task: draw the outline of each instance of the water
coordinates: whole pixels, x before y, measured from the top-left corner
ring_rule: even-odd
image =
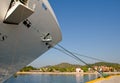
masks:
[[[84,83],[90,80],[92,80],[98,77],[98,76],[94,74],[82,75],[78,74],[74,75],[45,75],[39,74],[41,75],[19,75],[16,77],[14,77],[14,76],[9,79],[5,82],[3,83]]]

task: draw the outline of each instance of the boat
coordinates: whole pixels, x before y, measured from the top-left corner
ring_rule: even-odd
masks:
[[[62,39],[61,32],[59,26],[59,24],[52,8],[48,0],[1,0],[0,7],[0,83],[4,82],[6,80],[22,68],[26,66],[27,65],[54,46],[59,43]]]

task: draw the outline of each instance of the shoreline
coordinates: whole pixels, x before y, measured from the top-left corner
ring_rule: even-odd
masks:
[[[84,73],[78,72],[18,72],[15,74],[20,75],[24,75],[37,74],[82,74],[80,75],[89,74],[100,74],[97,72],[91,72],[93,73],[89,72],[82,72]],[[106,74],[119,74],[120,76],[120,72],[103,72]]]
[[[34,74],[99,74],[97,72],[93,73],[88,73],[84,72],[86,73],[76,72],[18,72],[16,74],[21,75],[25,75],[29,74],[27,75]]]

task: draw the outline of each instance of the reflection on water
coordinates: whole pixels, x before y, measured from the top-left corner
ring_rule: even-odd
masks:
[[[3,83],[84,83],[90,80],[92,80],[98,77],[97,76],[96,74],[88,74],[84,75],[82,74],[68,75],[56,75],[58,74],[54,75],[43,75],[39,74],[41,75],[19,75],[15,78],[14,76],[9,79],[5,82]]]
[[[84,78],[83,74],[76,74],[76,83],[83,83],[84,81],[84,79],[83,76]]]
[[[76,74],[76,83],[84,83],[91,80],[96,79],[98,76],[98,74],[84,74],[86,75],[82,74]]]

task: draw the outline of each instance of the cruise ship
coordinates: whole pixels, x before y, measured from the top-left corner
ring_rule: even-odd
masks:
[[[18,71],[22,68],[30,63],[44,53],[61,41],[62,38],[61,33],[59,26],[59,24],[53,10],[50,5],[48,1],[49,0],[1,0],[0,7],[0,83],[2,83],[16,72]]]

